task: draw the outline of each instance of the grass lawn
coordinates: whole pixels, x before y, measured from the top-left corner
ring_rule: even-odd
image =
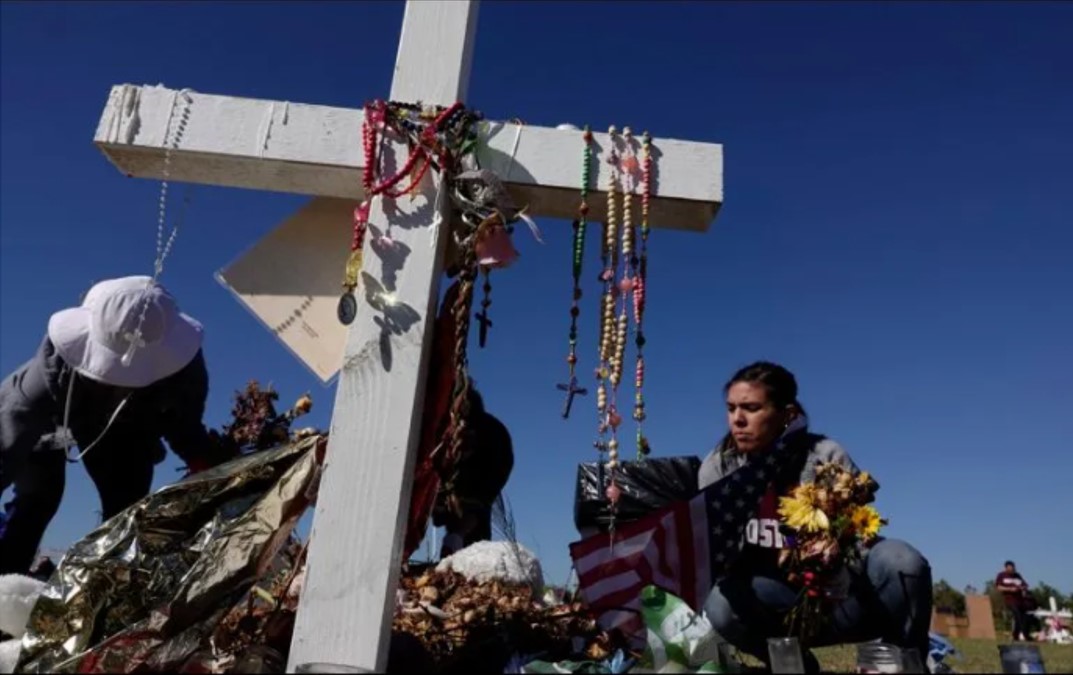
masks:
[[[1002,673],[998,650],[998,644],[1009,644],[1008,640],[990,640],[952,639],[951,641],[960,652],[960,658],[948,658],[946,663],[959,673]],[[822,648],[814,650],[825,672],[854,672],[856,667],[856,645],[844,645],[836,647]],[[1046,671],[1050,673],[1073,673],[1073,645],[1036,644],[1040,649]],[[760,665],[749,657],[745,657],[746,663],[751,666]]]

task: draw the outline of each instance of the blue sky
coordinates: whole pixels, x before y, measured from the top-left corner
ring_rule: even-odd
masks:
[[[1073,233],[1069,207],[1073,129],[1071,6],[1054,3],[592,3],[488,3],[482,6],[469,102],[493,119],[521,118],[530,124],[631,125],[659,136],[725,143],[726,205],[707,234],[657,231],[652,235],[648,316],[649,433],[657,456],[704,454],[725,430],[721,385],[737,367],[759,358],[779,361],[796,372],[814,428],[837,439],[882,482],[879,505],[891,522],[889,534],[914,542],[952,584],[982,583],[1013,557],[1027,578],[1073,590],[1071,457]],[[356,107],[389,91],[402,3],[5,3],[1,3],[0,370],[7,374],[34,352],[51,312],[75,303],[92,280],[150,271],[155,237],[157,182],[123,178],[90,143],[110,87],[117,83],[156,84],[220,94]],[[472,351],[473,369],[492,411],[512,429],[518,461],[509,487],[521,540],[540,554],[551,581],[567,576],[576,464],[593,458],[594,400],[583,399],[568,422],[559,418],[570,292],[570,224],[544,221],[545,246],[519,236],[522,260],[495,280],[494,328],[487,349]],[[311,388],[317,405],[311,421],[326,428],[333,397],[213,280],[213,274],[307,200],[301,196],[198,186],[163,279],[184,309],[204,322],[212,386],[207,424],[224,422],[233,392],[251,378],[273,382],[288,400]],[[95,524],[96,496],[80,466],[70,470],[65,501],[45,544],[63,547]],[[582,366],[588,373],[595,350],[595,289],[591,288],[582,315]],[[171,459],[157,471],[157,486],[177,477]],[[593,270],[597,251],[592,237],[586,263]]]

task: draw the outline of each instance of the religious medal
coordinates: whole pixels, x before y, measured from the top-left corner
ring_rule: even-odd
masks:
[[[354,292],[358,284],[358,279],[362,265],[363,257],[363,249],[359,247],[352,250],[347,261],[343,286],[344,291],[340,297],[337,308],[337,315],[342,325],[349,325],[355,320],[357,313],[357,302]]]

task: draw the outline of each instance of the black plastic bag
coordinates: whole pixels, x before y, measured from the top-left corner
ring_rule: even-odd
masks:
[[[701,462],[696,456],[647,459],[621,463],[617,472],[617,484],[621,491],[615,520],[619,523],[632,522],[661,509],[672,503],[691,499],[698,493],[698,472]],[[581,463],[578,467],[574,515],[576,528],[584,536],[593,534],[593,530],[603,533],[607,531],[610,521],[610,505],[605,493],[609,482],[609,473],[603,462]]]

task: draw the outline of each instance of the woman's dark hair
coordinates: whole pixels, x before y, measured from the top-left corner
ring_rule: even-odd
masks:
[[[790,406],[796,407],[801,414],[805,414],[804,408],[797,399],[798,393],[798,387],[795,376],[787,369],[777,364],[760,360],[737,371],[724,387],[725,395],[734,384],[741,382],[756,384],[763,386],[772,402],[779,408]]]

